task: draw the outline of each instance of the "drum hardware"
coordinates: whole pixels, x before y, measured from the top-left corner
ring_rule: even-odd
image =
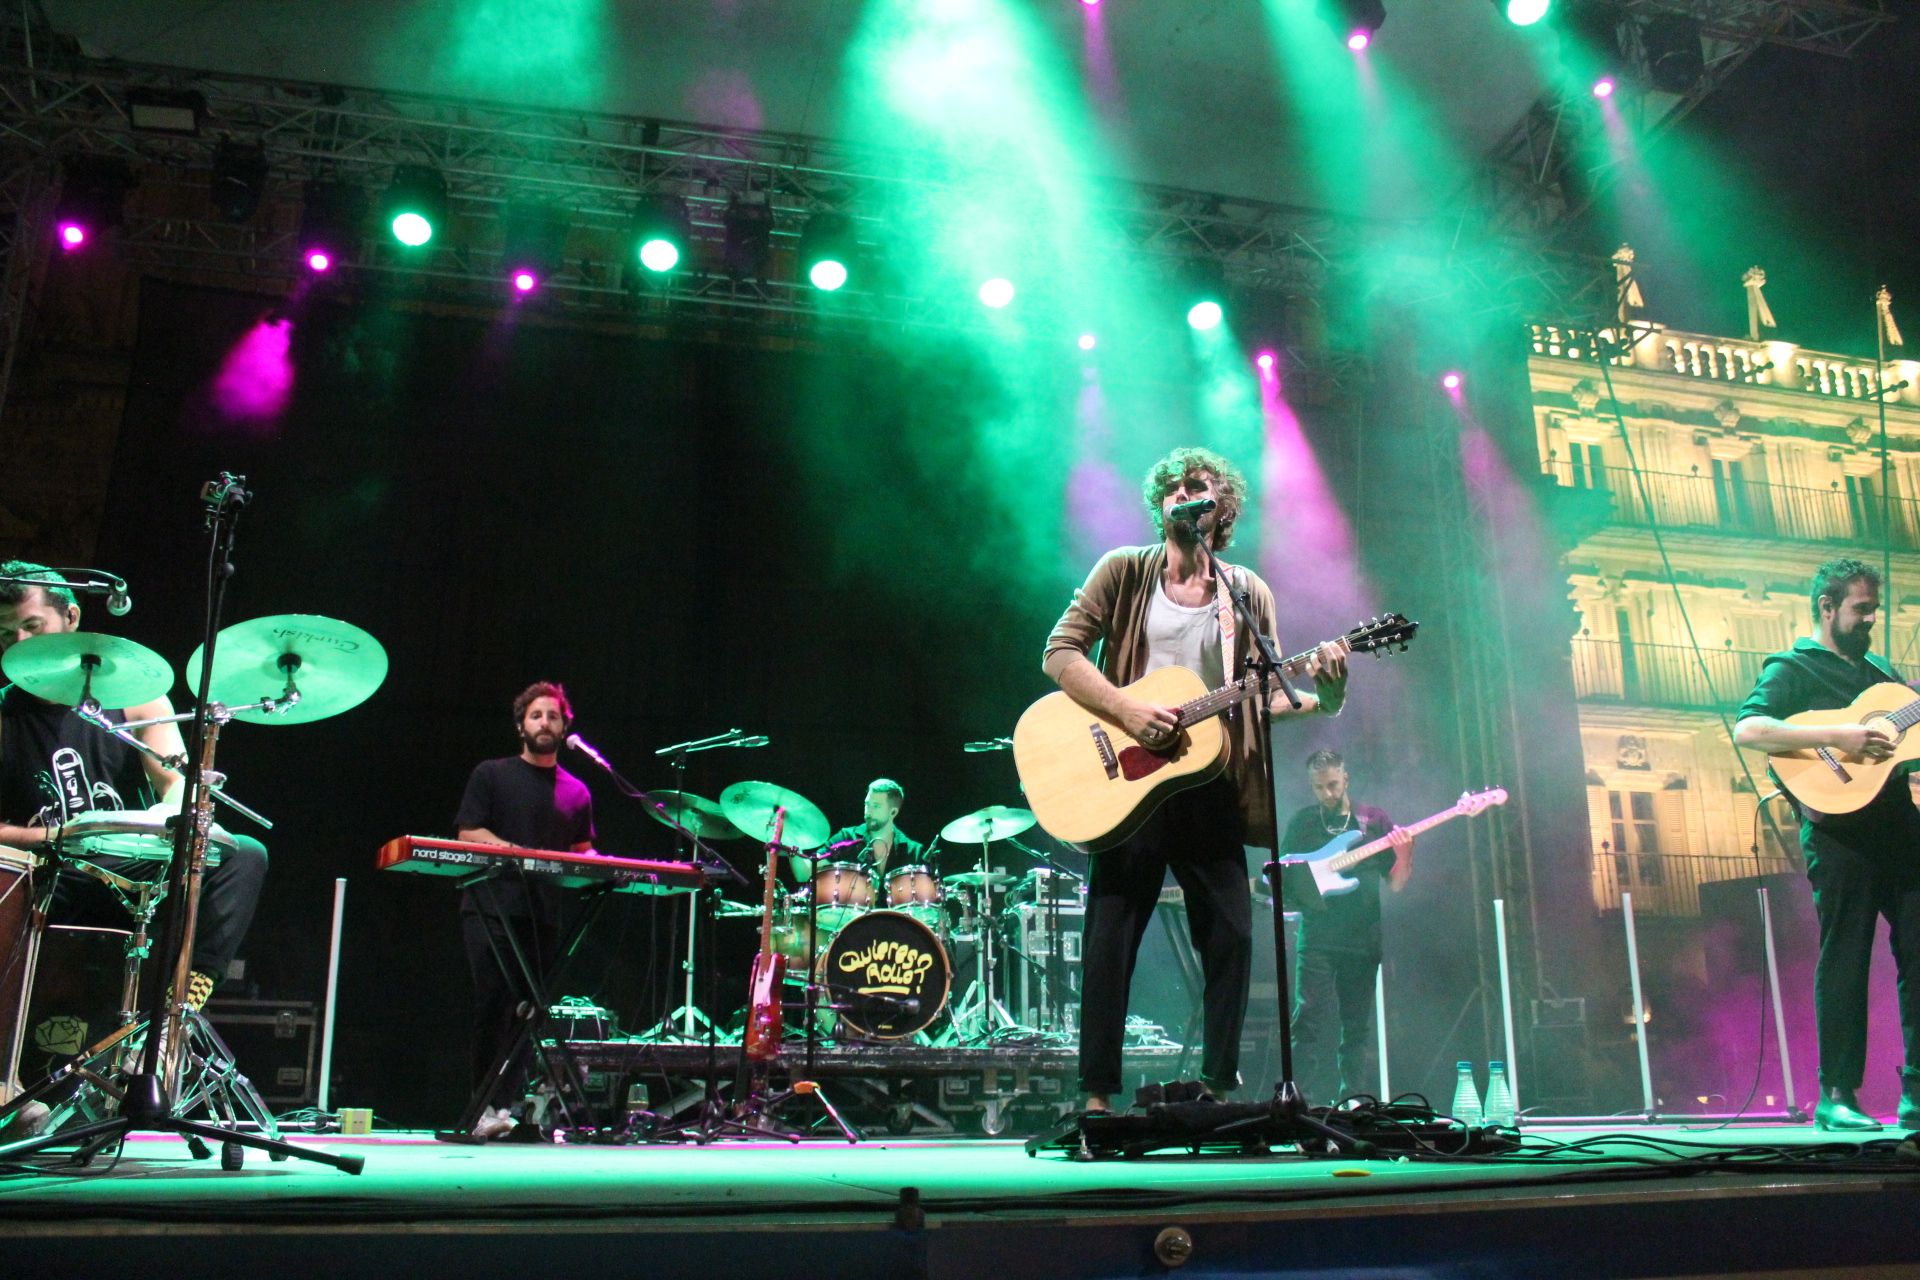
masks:
[[[940,830],[941,839],[958,844],[980,844],[978,870],[947,877],[945,885],[974,889],[974,913],[979,921],[974,981],[955,1009],[950,1030],[955,1042],[965,1044],[985,1043],[1008,1029],[1031,1031],[1021,1026],[995,994],[994,979],[996,967],[993,892],[1014,877],[988,867],[990,844],[1025,832],[1036,823],[1031,811],[1003,806],[991,806],[954,820]]]
[[[239,515],[251,498],[243,478],[224,473],[201,489],[210,537],[206,625],[186,762],[181,820],[175,823],[167,893],[175,904],[169,913],[163,953],[171,960],[172,985],[156,981],[146,1020],[149,1029],[114,1116],[0,1146],[0,1162],[58,1146],[78,1146],[75,1158],[83,1161],[134,1131],[170,1133],[183,1137],[196,1157],[210,1155],[205,1142],[222,1143],[222,1166],[238,1169],[246,1147],[266,1151],[276,1160],[295,1156],[358,1174],[365,1160],[280,1142],[270,1114],[259,1134],[240,1131],[231,1112],[223,1116],[217,1096],[198,1086],[183,1089],[182,1064],[196,1059],[188,1042],[202,1031],[186,1015],[198,907],[213,823],[215,760],[225,717],[216,714],[212,688],[220,668],[220,621],[232,576],[235,535]],[[48,1079],[25,1091],[3,1110],[7,1114],[63,1085],[64,1080]],[[208,1027],[204,1029],[220,1064],[219,1080],[230,1080],[231,1058]],[[93,672],[105,668],[105,662],[84,665],[78,694],[94,697]],[[183,1108],[208,1102],[214,1123],[185,1119]],[[277,700],[262,718],[273,724],[280,708]],[[277,661],[291,690],[293,667]],[[42,637],[14,646],[21,650],[55,637]],[[372,677],[361,697],[378,685],[380,676]],[[291,641],[283,653],[296,653]]]

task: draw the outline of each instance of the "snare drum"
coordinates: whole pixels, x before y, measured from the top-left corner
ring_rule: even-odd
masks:
[[[896,868],[886,874],[887,903],[889,908],[913,917],[944,937],[946,930],[943,888],[930,866],[923,864],[912,864]]]
[[[823,931],[838,931],[853,919],[872,909],[874,902],[874,882],[865,867],[855,863],[825,862],[816,867],[812,882],[812,891],[818,907],[817,918]]]

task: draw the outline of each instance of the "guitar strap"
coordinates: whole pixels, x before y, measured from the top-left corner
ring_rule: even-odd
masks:
[[[1233,572],[1233,566],[1223,566],[1216,578],[1216,597],[1215,604],[1219,625],[1221,645],[1222,670],[1228,680],[1235,678],[1234,665],[1235,614],[1232,599],[1227,585],[1228,575]]]

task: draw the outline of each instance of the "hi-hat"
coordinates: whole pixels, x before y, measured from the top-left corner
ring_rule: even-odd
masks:
[[[951,843],[966,844],[977,844],[1015,837],[1036,825],[1035,815],[1028,809],[996,805],[987,807],[953,820],[940,830],[941,838]]]
[[[826,818],[820,809],[798,793],[768,782],[746,781],[728,786],[720,795],[720,806],[727,819],[746,836],[765,843],[772,839],[776,810],[785,809],[786,815],[780,843],[795,850],[810,850],[826,842],[831,830]]]
[[[34,635],[10,647],[0,659],[0,671],[26,691],[51,702],[71,706],[79,704],[84,695],[90,695],[103,708],[116,710],[143,704],[166,694],[174,683],[174,673],[163,656],[132,640],[99,633],[79,631]]]
[[[647,811],[655,820],[671,827],[676,823],[699,838],[721,840],[743,838],[742,833],[727,817],[719,803],[690,792],[667,790],[649,793],[659,806],[648,805]]]
[[[299,701],[282,713],[259,710],[235,712],[233,719],[264,724],[306,723],[344,712],[366,700],[381,686],[388,672],[387,652],[373,636],[355,625],[322,616],[290,614],[257,618],[230,626],[219,632],[209,698],[230,707],[281,697],[290,678],[300,694]],[[194,652],[185,669],[188,686],[198,688],[204,646]]]

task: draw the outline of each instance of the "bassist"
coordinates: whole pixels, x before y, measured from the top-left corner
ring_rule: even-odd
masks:
[[[1365,842],[1385,836],[1393,843],[1393,859],[1372,858],[1352,872],[1359,885],[1350,892],[1325,898],[1317,911],[1289,891],[1288,904],[1304,906],[1298,944],[1292,1021],[1297,1052],[1297,1079],[1309,1104],[1334,1103],[1358,1091],[1373,1090],[1375,981],[1383,956],[1380,885],[1383,880],[1392,892],[1403,890],[1412,873],[1413,833],[1392,825],[1383,809],[1353,803],[1345,760],[1333,750],[1319,750],[1310,755],[1305,768],[1316,801],[1295,812],[1282,837],[1281,854],[1313,853],[1347,831],[1360,830]],[[1326,1089],[1332,1057],[1338,1062],[1337,1089]]]
[[[1244,845],[1272,845],[1273,817],[1265,807],[1254,715],[1239,707],[1228,726],[1229,756],[1225,774],[1203,786],[1175,794],[1125,840],[1092,856],[1085,933],[1080,1079],[1088,1111],[1104,1111],[1121,1085],[1122,1040],[1135,958],[1169,869],[1184,890],[1191,933],[1204,973],[1202,1083],[1221,1096],[1237,1088],[1239,1044],[1249,992],[1252,918]],[[1152,467],[1142,489],[1160,544],[1111,550],[1096,565],[1049,636],[1042,669],[1076,702],[1115,721],[1148,748],[1177,741],[1177,710],[1141,702],[1121,688],[1160,666],[1186,665],[1213,687],[1239,671],[1251,646],[1235,620],[1229,599],[1207,575],[1200,538],[1216,553],[1227,546],[1246,497],[1245,480],[1231,462],[1204,449],[1176,449]],[[1301,692],[1301,712],[1337,712],[1347,684],[1344,654],[1331,648],[1315,672],[1315,690]],[[1276,628],[1271,589],[1249,570],[1221,563],[1220,572],[1246,588],[1256,623],[1270,636]],[[1214,509],[1193,519],[1173,518],[1176,506],[1211,499]],[[1277,693],[1275,715],[1294,712]]]

